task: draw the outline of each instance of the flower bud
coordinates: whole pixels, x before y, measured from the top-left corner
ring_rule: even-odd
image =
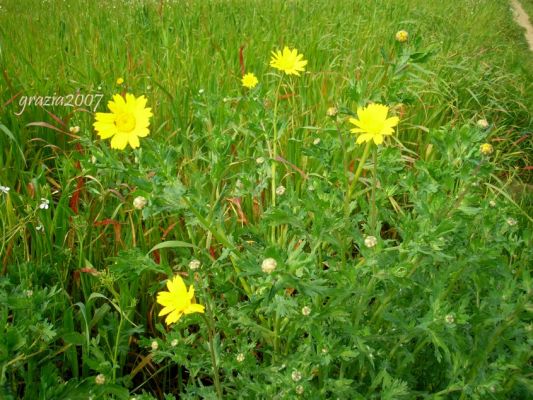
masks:
[[[377,242],[377,238],[374,236],[368,236],[364,239],[364,243],[367,248],[372,248],[376,246],[378,241]]]
[[[102,385],[104,384],[106,379],[104,374],[98,374],[95,378],[95,383],[98,385]]]
[[[270,274],[276,269],[277,265],[277,263],[275,259],[271,258],[265,258],[267,259],[263,260],[261,268],[264,273],[266,273]]]
[[[134,199],[133,204],[134,208],[138,210],[142,210],[146,205],[147,204],[147,200],[145,197],[141,196],[138,196]]]
[[[409,36],[408,32],[404,30],[401,30],[396,33],[395,37],[398,42],[403,43],[407,41],[409,37]]]
[[[484,155],[488,155],[492,154],[494,150],[492,145],[488,143],[483,143],[480,147],[480,152]]]
[[[476,124],[479,128],[483,129],[487,129],[489,126],[489,124],[487,120],[485,119],[479,119]]]

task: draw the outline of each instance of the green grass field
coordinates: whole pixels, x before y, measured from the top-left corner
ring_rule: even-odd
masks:
[[[60,1],[2,0],[0,12],[0,399],[424,399],[526,399],[533,395],[531,356],[532,333],[533,197],[533,57],[506,1],[480,0],[331,1],[173,0]],[[271,66],[272,53],[293,48],[307,61],[299,76]],[[145,118],[150,132],[139,137],[140,147],[117,149],[119,132],[143,132]],[[150,112],[118,105],[131,96],[146,98]],[[379,115],[364,116],[380,104],[388,107],[390,133]],[[251,89],[242,85],[243,73],[254,73],[259,83]],[[384,142],[356,143],[366,135],[385,136]],[[409,35],[405,42],[395,39],[401,29]],[[363,132],[353,133],[357,119]]]

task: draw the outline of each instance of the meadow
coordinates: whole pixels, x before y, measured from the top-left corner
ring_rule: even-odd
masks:
[[[391,399],[525,399],[533,397],[531,270],[533,263],[533,57],[506,1],[482,0],[332,0],[212,0],[116,0],[112,1],[0,0],[0,399]]]

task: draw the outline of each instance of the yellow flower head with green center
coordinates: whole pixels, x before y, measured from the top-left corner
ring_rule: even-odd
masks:
[[[93,125],[99,136],[103,139],[112,138],[111,143],[111,148],[123,150],[128,144],[133,148],[139,147],[139,137],[146,137],[149,133],[149,120],[152,115],[151,108],[146,108],[147,99],[143,96],[137,98],[131,94],[126,94],[125,98],[116,93],[111,101],[108,102],[108,107],[111,113],[96,113],[96,120]]]
[[[288,75],[293,75],[300,76],[300,72],[305,71],[305,67],[308,61],[303,59],[303,54],[298,54],[297,49],[290,50],[286,45],[281,53],[281,51],[272,52],[272,57],[270,62],[270,66],[284,72]]]
[[[254,88],[258,83],[258,80],[256,76],[252,73],[248,73],[244,75],[242,79],[242,86],[243,86],[250,89]]]
[[[404,30],[401,30],[396,33],[395,37],[398,42],[403,43],[407,41],[409,37],[408,32]]]
[[[160,311],[159,316],[167,315],[165,322],[169,325],[178,321],[183,314],[200,313],[204,313],[204,306],[195,303],[194,294],[194,288],[191,284],[187,292],[186,286],[182,278],[178,274],[173,278],[168,280],[167,285],[168,291],[162,291],[157,294],[157,303],[158,303],[165,307]]]
[[[390,107],[380,104],[375,103],[363,108],[358,108],[357,113],[358,119],[350,118],[348,121],[357,127],[350,130],[353,133],[362,133],[357,139],[356,143],[358,144],[368,142],[372,139],[376,145],[382,144],[385,136],[392,135],[394,131],[394,127],[398,124],[399,118],[395,116],[394,117],[386,118]]]

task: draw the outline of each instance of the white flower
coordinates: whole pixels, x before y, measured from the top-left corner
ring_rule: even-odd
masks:
[[[277,195],[281,196],[282,195],[284,194],[286,189],[285,188],[285,187],[281,185],[277,187],[275,191]]]
[[[450,314],[449,314],[445,316],[445,319],[446,323],[451,324],[453,324],[455,321],[454,315]]]
[[[41,204],[39,206],[40,209],[49,209],[49,203],[50,203],[48,199],[42,198],[41,199]]]
[[[256,162],[257,164],[261,164],[264,163],[265,160],[264,157],[258,157],[257,159],[256,157]]]
[[[27,290],[26,289],[25,294],[27,297],[32,297],[33,295],[33,291],[31,290]]]
[[[177,339],[173,339],[171,342],[171,346],[174,347],[176,347],[178,343],[178,340]]]
[[[364,239],[364,243],[367,248],[371,248],[376,246],[378,242],[376,237],[374,236],[368,236]]]
[[[102,385],[104,384],[106,379],[104,374],[98,374],[95,378],[95,383],[98,385]]]
[[[0,192],[4,194],[8,194],[10,190],[10,188],[6,186],[1,186],[0,184]]]
[[[300,371],[294,370],[291,375],[292,380],[296,382],[300,381],[302,379],[302,375]]]
[[[496,206],[496,202],[494,200],[490,200],[489,202],[489,206],[491,207],[495,207]]]
[[[140,210],[141,210],[146,206],[147,202],[148,202],[146,198],[142,196],[137,196],[133,201],[133,205],[135,209]]]
[[[302,315],[306,316],[310,315],[311,311],[311,308],[307,306],[304,306],[301,311]]]
[[[481,119],[476,122],[478,123],[476,123],[479,128],[486,129],[489,127],[489,124],[487,120],[485,119]]]
[[[304,392],[304,387],[302,385],[298,385],[295,390],[298,395],[302,395]]]
[[[272,258],[267,258],[263,260],[261,268],[264,273],[268,273],[269,274],[273,272],[276,268],[277,264],[276,260]]]
[[[236,357],[237,362],[241,363],[242,362],[245,360],[245,355],[243,353],[239,353]]]
[[[315,138],[313,142],[314,145],[318,145],[321,141],[321,139],[319,138]]]
[[[152,341],[151,345],[151,349],[154,351],[156,351],[157,350],[159,346],[157,341]]]
[[[189,269],[194,270],[196,270],[200,268],[201,264],[200,260],[194,259],[190,261],[189,265]]]
[[[506,219],[506,223],[510,226],[513,226],[517,224],[517,222],[514,218],[510,217]]]

